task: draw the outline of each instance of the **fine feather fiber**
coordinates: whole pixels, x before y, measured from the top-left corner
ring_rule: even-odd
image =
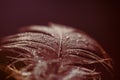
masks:
[[[55,24],[50,24],[49,26],[45,26],[35,25],[30,26],[21,28],[18,33],[13,35],[7,36],[1,39],[0,44],[0,60],[1,58],[0,65],[0,70],[6,73],[5,79],[8,80],[12,78],[14,80],[111,80],[112,78],[112,71],[113,69],[112,64],[112,60],[109,56],[96,41],[89,36],[87,34],[80,30],[74,29],[74,28],[63,25]]]

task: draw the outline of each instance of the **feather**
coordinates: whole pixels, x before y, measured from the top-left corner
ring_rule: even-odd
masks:
[[[62,25],[54,24],[50,24],[50,26],[43,26],[35,25],[27,27],[20,29],[20,32],[14,35],[12,35],[5,37],[1,40],[0,50],[0,56],[9,59],[8,63],[10,63],[5,67],[11,70],[11,76],[15,78],[17,80],[54,80],[52,79],[59,80],[101,80],[103,78],[101,74],[104,74],[104,71],[99,70],[99,68],[100,67],[108,72],[112,73],[112,66],[111,62],[112,62],[111,58],[108,55],[96,41],[90,37],[85,33],[79,30]],[[11,52],[11,54],[16,54],[16,56],[9,55],[9,57],[5,52],[3,53],[2,52],[2,51],[6,51],[7,53]],[[4,53],[7,56],[3,56]],[[18,65],[23,65],[24,63],[24,66],[20,66]],[[97,66],[99,63],[99,67],[98,67]]]

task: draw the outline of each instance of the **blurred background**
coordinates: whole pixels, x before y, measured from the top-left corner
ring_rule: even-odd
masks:
[[[119,72],[120,53],[119,48],[119,36],[120,32],[119,27],[119,18],[120,20],[119,11],[120,9],[119,2],[114,0],[113,1],[109,0],[0,0],[0,37],[1,37],[16,33],[19,28],[23,26],[36,25],[48,25],[49,22],[57,23],[75,27],[75,28],[80,29],[86,32],[98,41],[114,60],[114,65],[115,69],[116,77],[118,77],[120,73]]]

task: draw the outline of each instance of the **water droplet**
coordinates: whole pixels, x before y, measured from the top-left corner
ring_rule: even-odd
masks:
[[[77,39],[76,42],[79,42],[81,40]]]
[[[69,39],[70,37],[71,36],[66,36],[66,39]]]

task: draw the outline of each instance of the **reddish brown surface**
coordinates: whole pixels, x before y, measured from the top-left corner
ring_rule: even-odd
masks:
[[[120,73],[119,68],[120,60],[119,40],[119,31],[119,10],[120,6],[119,4],[119,0],[112,0],[108,1],[104,0],[105,1],[97,0],[68,0],[33,0],[8,0],[0,0],[0,37],[9,35],[14,33],[18,30],[17,29],[23,26],[27,26],[35,24],[43,24],[47,25],[49,21],[50,22],[54,22],[56,23],[69,25],[83,30],[96,39],[109,54],[113,59],[114,61],[115,72],[117,75],[119,80],[119,75]]]

